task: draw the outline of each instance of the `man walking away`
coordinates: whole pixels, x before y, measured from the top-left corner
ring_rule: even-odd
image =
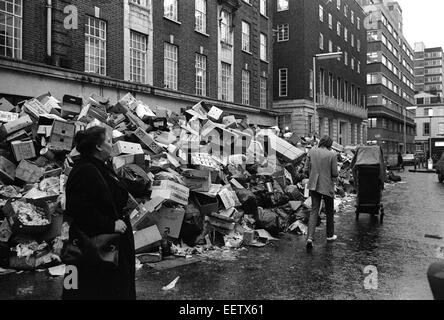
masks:
[[[310,191],[312,202],[312,210],[310,216],[306,248],[308,253],[312,251],[315,231],[316,227],[322,199],[324,199],[326,209],[327,227],[326,225],[327,235],[327,241],[332,242],[338,238],[334,233],[334,179],[338,177],[337,156],[335,152],[331,150],[333,142],[329,136],[324,136],[320,141],[318,147],[310,150],[309,154],[309,158],[306,163],[305,172],[309,172],[309,182],[307,186]]]

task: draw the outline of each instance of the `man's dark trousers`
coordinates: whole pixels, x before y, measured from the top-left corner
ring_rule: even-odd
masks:
[[[320,213],[321,200],[324,199],[326,209],[326,213],[327,227],[326,226],[327,233],[327,237],[330,238],[334,236],[334,200],[333,198],[319,193],[311,190],[312,207],[309,224],[308,231],[308,239],[314,240],[315,231],[318,219],[319,211]]]

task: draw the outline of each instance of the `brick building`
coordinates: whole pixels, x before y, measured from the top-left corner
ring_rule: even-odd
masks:
[[[85,97],[93,93],[109,97],[114,102],[129,91],[150,105],[166,107],[176,111],[204,100],[225,110],[230,113],[248,117],[250,122],[266,126],[276,125],[276,113],[272,111],[272,24],[266,13],[270,12],[271,2],[263,0],[154,0],[120,0],[116,1],[94,0],[37,0],[33,1],[11,0],[0,0],[0,17],[7,21],[7,25],[0,24],[0,37],[6,40],[0,43],[0,68],[7,81],[0,84],[0,96],[5,96],[13,103],[49,91],[60,100],[65,93]]]
[[[368,48],[367,57],[367,102],[369,117],[368,139],[377,142],[382,148],[385,156],[394,155],[399,152],[412,152],[414,148],[414,133],[415,129],[414,118],[414,111],[406,109],[414,104],[414,93],[413,50],[403,35],[403,21],[402,10],[397,2],[382,0],[378,1],[370,0],[360,0],[364,9],[368,14],[364,24],[367,29]],[[406,130],[407,146],[404,146],[404,134]]]
[[[274,29],[276,33],[274,47],[274,109],[279,112],[279,124],[282,129],[286,127],[300,135],[307,136],[316,133],[322,135],[327,134],[342,145],[357,145],[365,142],[367,113],[365,105],[366,87],[365,77],[366,71],[366,32],[363,24],[365,15],[359,4],[354,0],[278,0],[273,3]],[[338,52],[343,52],[342,58],[331,60],[318,60],[316,70],[316,92],[318,109],[316,122],[314,120],[313,57],[318,54]]]

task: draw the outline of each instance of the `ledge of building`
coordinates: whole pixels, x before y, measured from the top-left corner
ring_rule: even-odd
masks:
[[[99,75],[38,63],[1,57],[0,60],[0,69],[8,69],[19,72],[67,80],[119,89],[131,92],[141,92],[173,99],[178,99],[188,101],[191,103],[197,103],[202,100],[208,103],[227,110],[241,112],[246,112],[271,117],[275,117],[279,114],[277,112],[269,109],[262,109],[255,107],[249,107],[206,97],[197,96],[144,84],[140,84]]]

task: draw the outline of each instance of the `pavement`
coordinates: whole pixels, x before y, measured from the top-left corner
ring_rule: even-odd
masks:
[[[324,224],[317,230],[314,249],[311,254],[306,254],[304,237],[284,233],[280,240],[261,248],[250,248],[239,251],[235,260],[207,260],[194,264],[161,271],[154,271],[146,266],[137,271],[137,298],[143,300],[195,299],[200,300],[224,299],[241,300],[306,299],[329,300],[408,300],[412,299],[433,300],[426,275],[429,265],[439,260],[439,250],[444,247],[444,240],[425,236],[430,235],[444,236],[444,184],[439,184],[436,174],[410,173],[406,171],[400,174],[404,182],[388,186],[383,195],[386,215],[383,226],[369,215],[361,214],[357,222],[352,206],[339,213],[335,224],[338,241],[327,245]],[[47,271],[0,276],[0,299],[59,299],[61,294],[62,278],[50,278]],[[174,289],[165,292],[161,289],[178,276],[181,276]],[[369,275],[368,268],[374,271]]]

